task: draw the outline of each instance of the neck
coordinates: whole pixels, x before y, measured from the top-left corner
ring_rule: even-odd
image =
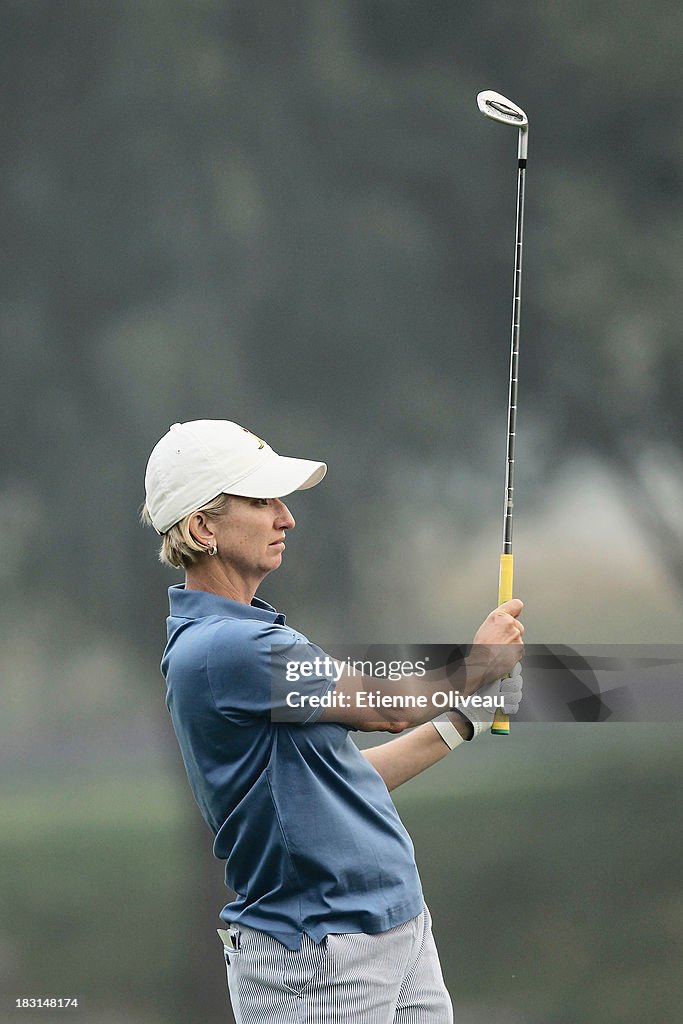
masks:
[[[235,568],[224,564],[215,557],[207,556],[202,556],[199,561],[186,569],[185,589],[206,591],[250,606],[252,600],[261,581],[247,580],[240,575]]]

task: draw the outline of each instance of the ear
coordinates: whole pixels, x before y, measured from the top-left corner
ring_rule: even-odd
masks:
[[[215,542],[215,533],[211,521],[201,512],[196,512],[190,518],[188,524],[188,529],[192,537],[196,542],[205,547],[211,547]]]

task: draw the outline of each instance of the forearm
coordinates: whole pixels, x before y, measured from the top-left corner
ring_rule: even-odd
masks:
[[[450,752],[449,748],[430,722],[419,726],[410,732],[386,743],[363,751],[364,755],[382,777],[387,787],[391,791],[438,762]],[[449,717],[464,739],[469,739],[472,734],[472,725],[457,713],[450,713]]]
[[[507,672],[499,669],[495,651],[491,646],[475,645],[464,659],[418,674],[406,674],[395,680],[342,672],[335,690],[335,703],[323,709],[320,720],[337,722],[367,731],[383,731],[398,732],[424,724],[442,714],[445,707],[455,704],[459,697],[472,696],[482,684],[493,681]]]

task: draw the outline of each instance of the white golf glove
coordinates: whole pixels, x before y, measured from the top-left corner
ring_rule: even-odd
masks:
[[[523,679],[521,665],[519,661],[514,667],[510,676],[483,686],[476,691],[476,696],[496,698],[501,694],[504,698],[504,707],[500,709],[509,716],[517,713],[522,697]],[[470,705],[466,706],[458,706],[458,711],[471,722],[474,730],[473,739],[485,732],[490,731],[496,708]]]

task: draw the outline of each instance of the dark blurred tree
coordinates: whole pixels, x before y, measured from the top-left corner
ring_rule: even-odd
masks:
[[[630,4],[624,21],[613,7],[582,12],[536,4],[455,13],[450,4],[373,3],[270,5],[176,2],[8,2],[3,9],[3,93],[6,103],[2,204],[4,225],[5,424],[23,443],[5,452],[8,484],[54,506],[53,524],[41,536],[53,548],[48,561],[38,545],[27,555],[34,580],[58,578],[98,615],[143,639],[155,617],[139,574],[150,547],[134,521],[146,451],[173,418],[229,414],[301,450],[328,452],[335,467],[319,506],[334,508],[342,544],[314,544],[304,560],[306,577],[334,577],[340,604],[352,606],[346,537],[363,529],[362,515],[345,498],[374,488],[367,501],[381,503],[392,455],[431,466],[434,481],[480,465],[483,501],[497,465],[505,382],[514,178],[513,139],[477,118],[472,97],[483,82],[508,91],[531,110],[532,123],[523,361],[522,423],[533,443],[529,489],[579,452],[599,453],[619,477],[669,571],[682,582],[679,535],[646,475],[649,464],[681,452],[678,392],[681,374],[676,297],[680,289],[678,212],[681,154],[670,133],[682,15],[666,2],[646,11]],[[72,557],[74,515],[83,572]],[[530,59],[550,48],[554,62]]]

